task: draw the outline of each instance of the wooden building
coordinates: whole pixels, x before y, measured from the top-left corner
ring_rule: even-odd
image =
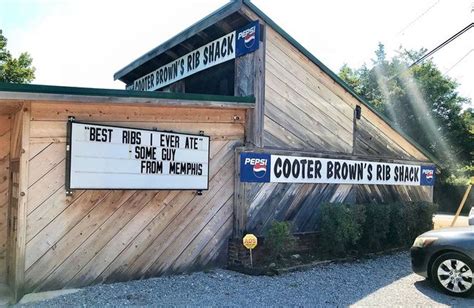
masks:
[[[127,90],[111,90],[25,85],[0,85],[0,283],[8,283],[18,298],[26,292],[85,286],[96,283],[128,280],[193,270],[225,262],[228,239],[239,238],[246,230],[262,235],[273,219],[293,221],[294,232],[316,231],[317,206],[323,202],[384,202],[394,200],[432,200],[433,186],[355,182],[255,182],[242,180],[241,157],[246,153],[369,162],[434,168],[429,154],[395,128],[324,65],[249,1],[233,1],[123,68],[113,76],[127,84]],[[82,122],[192,134],[204,133],[210,137],[207,190],[76,189],[69,194],[66,169],[68,162],[68,120],[72,117]],[[251,51],[241,53],[236,47],[242,44]]]

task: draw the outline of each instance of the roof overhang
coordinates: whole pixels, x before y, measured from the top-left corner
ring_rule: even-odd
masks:
[[[228,108],[239,109],[245,109],[254,108],[255,97],[242,97],[215,95],[210,95],[183,93],[154,92],[119,90],[111,89],[89,88],[37,85],[0,83],[0,108],[9,106],[19,102],[28,101],[33,102],[37,101],[60,102],[95,103],[131,105],[186,107]]]

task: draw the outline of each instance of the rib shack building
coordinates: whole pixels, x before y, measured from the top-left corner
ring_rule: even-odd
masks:
[[[86,286],[95,283],[119,281],[190,271],[226,262],[229,244],[239,242],[245,231],[262,236],[273,220],[291,220],[295,232],[317,231],[317,209],[322,202],[387,202],[395,200],[415,200],[432,201],[434,166],[429,154],[397,130],[330,70],[249,1],[233,1],[121,69],[113,77],[126,83],[126,90],[112,90],[31,85],[0,84],[0,283],[9,284],[17,299],[27,292]]]

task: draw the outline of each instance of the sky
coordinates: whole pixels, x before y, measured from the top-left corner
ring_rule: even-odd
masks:
[[[224,0],[177,0],[171,1],[139,0],[0,0],[0,26],[8,40],[8,48],[16,57],[25,50],[31,54],[36,71],[35,84],[42,84],[122,89],[126,86],[122,82],[113,80],[113,74],[131,62],[228,2]],[[401,46],[407,49],[432,49],[469,24],[474,21],[474,0],[400,0],[396,1],[358,0],[309,1],[305,0],[253,0],[257,6],[333,71],[338,72],[344,63],[356,69],[365,63],[370,65],[379,41],[384,44],[389,57]],[[431,57],[441,71],[460,82],[460,95],[474,99],[474,27]]]

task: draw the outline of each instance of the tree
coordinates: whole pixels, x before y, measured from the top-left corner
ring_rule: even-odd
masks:
[[[6,48],[7,44],[7,40],[0,28],[0,82],[15,83],[29,83],[34,80],[35,76],[35,69],[32,65],[32,59],[30,55],[26,52],[20,54],[19,58],[14,58],[11,54]]]
[[[368,100],[373,106],[384,114],[401,130],[422,146],[427,149],[442,163],[445,170],[442,174],[444,178],[463,175],[468,176],[472,171],[474,148],[474,117],[472,108],[466,108],[471,100],[458,95],[456,81],[442,74],[432,61],[428,61],[408,67],[427,50],[411,51],[400,49],[392,59],[387,60],[384,46],[380,43],[370,68],[365,65],[358,69],[353,69],[345,65],[341,68],[339,75],[360,95]]]

